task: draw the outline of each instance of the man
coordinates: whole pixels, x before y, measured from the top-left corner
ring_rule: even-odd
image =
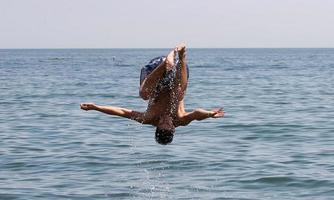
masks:
[[[149,100],[148,106],[145,112],[134,111],[129,109],[111,106],[101,106],[90,103],[85,103],[81,104],[81,109],[86,110],[96,110],[108,114],[128,118],[139,122],[143,124],[150,124],[157,127],[156,129],[155,136],[156,141],[161,144],[167,144],[172,142],[176,127],[188,125],[192,120],[202,120],[208,118],[220,118],[224,116],[224,112],[222,108],[209,111],[202,109],[196,109],[191,112],[186,112],[184,106],[184,97],[187,86],[189,75],[188,67],[186,61],[186,48],[185,44],[179,44],[165,57],[163,56],[152,59],[149,64],[144,67],[141,71],[140,84],[140,88],[139,95],[145,100]],[[178,56],[178,61],[175,57]]]

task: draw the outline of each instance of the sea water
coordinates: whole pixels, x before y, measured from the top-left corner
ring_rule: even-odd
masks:
[[[114,105],[144,112],[148,103],[138,97],[140,69],[152,58],[169,53],[167,49],[41,49],[37,50],[0,50],[0,199],[172,199],[334,199],[334,49],[188,49],[187,54],[190,76],[185,102],[187,112],[197,108],[211,109],[224,107],[226,114],[225,118],[191,122],[189,126],[177,128],[173,143],[166,146],[157,144],[154,139],[154,127],[125,119],[106,115],[95,111],[84,111],[79,108],[80,102],[93,102],[100,105]]]

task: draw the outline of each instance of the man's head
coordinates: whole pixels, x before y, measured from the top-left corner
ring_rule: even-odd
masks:
[[[157,126],[155,134],[155,140],[160,144],[164,145],[168,144],[172,142],[175,130],[175,126],[174,126],[172,118],[169,116],[162,116],[159,120],[158,126]]]
[[[158,127],[157,126],[155,134],[155,138],[156,142],[160,143],[158,144],[166,145],[172,142],[175,130],[176,129],[171,129],[169,130],[165,129],[161,129]]]

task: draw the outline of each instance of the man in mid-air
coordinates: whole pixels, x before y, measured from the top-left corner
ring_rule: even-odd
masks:
[[[145,100],[149,100],[147,110],[143,112],[134,111],[129,109],[111,106],[104,106],[96,105],[93,103],[84,103],[80,105],[82,110],[96,110],[107,114],[114,115],[131,119],[143,124],[148,124],[156,126],[155,139],[160,144],[167,144],[172,142],[176,127],[188,125],[192,120],[202,120],[208,118],[220,118],[224,116],[224,112],[222,108],[216,109],[209,111],[202,109],[196,109],[191,112],[186,112],[184,106],[184,97],[187,86],[189,75],[189,70],[186,61],[186,48],[185,44],[179,44],[166,56],[157,57],[153,59],[141,70],[139,96]]]

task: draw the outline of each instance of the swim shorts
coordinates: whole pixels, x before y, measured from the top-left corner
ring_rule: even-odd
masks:
[[[176,74],[176,68],[177,67],[180,67],[180,61],[177,59],[175,63],[175,67],[173,67],[173,69],[167,72],[164,72],[163,76],[159,81],[157,90],[160,91],[165,88],[171,88]],[[146,65],[141,69],[140,81],[140,85],[148,75],[166,59],[166,57],[164,56],[160,56],[155,58],[154,58]],[[187,67],[187,78],[189,78],[189,73],[188,64]]]

